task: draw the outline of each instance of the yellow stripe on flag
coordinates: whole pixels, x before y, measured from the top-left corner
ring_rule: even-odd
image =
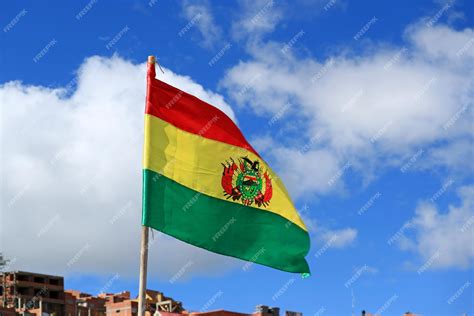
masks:
[[[224,164],[232,158],[237,162],[239,158],[247,156],[252,161],[259,160],[261,168],[269,174],[272,180],[273,194],[270,204],[266,207],[252,204],[253,208],[263,211],[272,212],[281,216],[307,231],[305,225],[296,211],[282,182],[263,160],[253,153],[242,148],[206,138],[182,130],[154,116],[145,114],[145,136],[143,168],[148,169],[163,175],[187,187],[212,197],[235,203],[241,204],[240,200],[234,201],[225,197],[221,183],[223,171],[222,162]]]

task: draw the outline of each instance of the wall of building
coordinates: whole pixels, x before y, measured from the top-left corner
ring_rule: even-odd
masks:
[[[0,306],[14,308],[21,312],[31,310],[38,309],[42,312],[50,313],[54,313],[58,316],[64,316],[64,281],[62,277],[49,275],[18,271],[6,272],[0,274],[0,283],[1,291]]]

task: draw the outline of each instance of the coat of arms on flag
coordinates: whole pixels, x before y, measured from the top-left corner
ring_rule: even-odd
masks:
[[[224,190],[224,195],[228,198],[232,198],[233,201],[240,200],[245,205],[249,206],[254,203],[259,206],[268,206],[272,197],[272,183],[270,177],[266,171],[263,171],[258,160],[252,161],[246,157],[240,157],[237,164],[231,157],[230,162],[222,163],[224,169],[221,183]]]

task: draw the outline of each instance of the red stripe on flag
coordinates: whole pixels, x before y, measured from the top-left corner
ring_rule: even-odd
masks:
[[[240,130],[235,124],[224,112],[192,95],[185,92],[155,78],[151,78],[150,83],[145,113],[155,116],[170,123],[180,129],[210,139],[240,147],[259,155],[247,141]]]

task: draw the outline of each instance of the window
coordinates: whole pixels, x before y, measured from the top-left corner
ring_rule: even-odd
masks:
[[[45,278],[41,277],[34,277],[34,279],[33,279],[35,283],[45,283]]]
[[[17,275],[17,280],[20,281],[29,281],[29,276],[27,275]]]
[[[60,285],[60,280],[58,279],[50,279],[49,282],[51,285]]]
[[[43,290],[41,289],[34,289],[34,296],[42,296],[43,292]]]
[[[28,295],[29,293],[28,288],[24,287],[18,287],[17,291],[18,291],[19,294],[24,295]]]

